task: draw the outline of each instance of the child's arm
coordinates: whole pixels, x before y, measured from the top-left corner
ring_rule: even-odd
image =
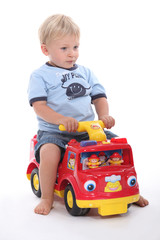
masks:
[[[99,120],[102,120],[104,123],[106,127],[106,128],[110,129],[111,128],[115,125],[115,121],[113,117],[109,116],[109,107],[107,99],[102,97],[103,98],[99,98],[92,101],[95,107]]]
[[[49,107],[46,103],[46,101],[37,101],[32,104],[35,112],[38,116],[44,120],[49,123],[58,125],[63,124],[68,132],[75,132],[78,127],[78,121],[75,119],[71,117],[66,117],[56,112]]]

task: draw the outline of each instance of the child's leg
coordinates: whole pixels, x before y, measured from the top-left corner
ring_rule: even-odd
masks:
[[[37,206],[34,211],[38,214],[42,214],[47,215],[50,211],[52,207],[54,194],[54,186],[56,179],[58,165],[60,160],[61,152],[59,147],[54,144],[50,143],[49,143],[42,145],[42,146],[40,150],[40,164],[39,173],[41,189],[42,194],[40,203]]]

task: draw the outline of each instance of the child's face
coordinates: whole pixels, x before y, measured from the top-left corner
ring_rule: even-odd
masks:
[[[72,68],[78,58],[79,54],[79,48],[78,50],[79,44],[79,40],[76,36],[72,35],[68,35],[58,40],[51,40],[49,44],[46,46],[47,45],[42,45],[41,48],[43,53],[48,56],[50,60],[50,64],[51,64],[54,66],[56,66],[67,69]],[[46,49],[43,49],[44,48]]]

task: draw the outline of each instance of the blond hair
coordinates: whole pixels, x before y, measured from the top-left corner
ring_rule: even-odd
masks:
[[[55,40],[63,37],[67,35],[72,35],[72,34],[79,38],[80,36],[80,30],[78,26],[73,21],[70,17],[60,14],[55,14],[57,15],[53,15],[47,18],[40,27],[39,30],[39,35],[40,43],[43,44],[47,44],[49,43],[51,39]]]

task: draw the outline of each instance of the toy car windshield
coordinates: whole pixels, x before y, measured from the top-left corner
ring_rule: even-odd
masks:
[[[129,152],[126,150],[128,149],[120,149],[116,150],[101,151],[91,152],[85,152],[81,153],[81,159],[80,161],[82,165],[82,170],[98,168],[98,167],[113,166],[129,165],[131,164],[129,160]]]

